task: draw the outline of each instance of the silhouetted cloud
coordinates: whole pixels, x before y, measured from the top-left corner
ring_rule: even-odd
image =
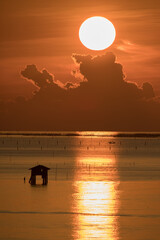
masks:
[[[143,84],[143,93],[145,97],[145,98],[149,99],[155,97],[155,94],[153,88],[151,84],[147,82],[146,82],[144,83]]]
[[[28,66],[24,69],[26,70],[21,71],[22,76],[30,80],[32,80],[35,85],[40,88],[43,87],[47,87],[45,86],[54,84],[54,76],[48,73],[46,69],[42,70],[42,72],[38,71],[36,65],[32,64],[33,65],[26,65]]]
[[[21,71],[22,76],[27,79],[28,79],[35,85],[39,88],[38,90],[34,92],[34,96],[33,97],[32,102],[36,102],[38,105],[38,101],[42,106],[45,102],[48,105],[52,103],[54,103],[60,101],[64,98],[65,94],[64,93],[66,89],[63,83],[58,80],[55,80],[53,75],[50,73],[45,69],[44,68],[41,72],[37,69],[36,65],[32,64],[33,65],[27,65],[25,69]]]
[[[79,85],[69,82],[64,85],[54,79],[53,75],[46,70],[38,71],[36,65],[29,65],[21,72],[24,77],[31,80],[39,88],[30,100],[26,101],[23,97],[18,98],[14,104],[12,103],[5,105],[1,103],[1,117],[2,115],[1,126],[1,130],[103,130],[126,131],[156,131],[160,130],[160,104],[156,99],[151,83],[145,82],[141,88],[136,83],[127,81],[124,75],[122,65],[116,62],[116,56],[109,52],[100,56],[73,54],[72,58],[80,66],[77,70],[73,72],[74,76],[81,74],[82,80]]]
[[[146,92],[149,87],[144,86],[144,89],[139,88],[135,83],[131,82],[127,82],[123,73],[123,69],[121,64],[117,63],[116,64],[116,59],[114,54],[110,52],[103,55],[94,57],[90,56],[74,54],[73,57],[76,61],[76,62],[80,64],[80,71],[83,76],[88,80],[88,87],[96,92],[99,90],[100,92],[113,98],[114,97],[120,97],[132,99],[139,99],[143,97],[146,97]],[[152,87],[152,98],[154,95],[152,86],[150,84],[150,91]],[[147,97],[148,99],[148,94]]]

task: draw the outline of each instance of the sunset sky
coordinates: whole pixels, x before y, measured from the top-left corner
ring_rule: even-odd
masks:
[[[0,0],[1,17],[0,24],[1,28],[0,41],[0,59],[0,101],[4,102],[14,99],[20,95],[28,99],[32,98],[33,92],[38,89],[33,83],[22,76],[21,73],[28,65],[34,64],[39,71],[46,69],[49,74],[54,75],[55,80],[64,84],[68,82],[78,83],[81,79],[81,76],[73,75],[72,71],[76,71],[77,67],[74,61],[78,62],[76,58],[73,62],[72,54],[83,55],[101,56],[106,54],[106,52],[112,52],[116,57],[116,62],[120,63],[123,67],[123,72],[127,81],[134,82],[141,89],[143,82],[149,82],[152,86],[157,97],[160,96],[160,35],[159,31],[160,27],[160,3],[158,0],[148,1],[141,1],[115,0],[111,1],[107,0],[87,0],[76,1],[71,0],[67,1],[61,0],[57,1],[49,0],[44,1],[40,0],[29,0],[25,1],[17,0]],[[107,18],[114,24],[116,31],[116,39],[112,46],[106,50],[100,51],[96,51],[90,50],[83,46],[79,39],[78,32],[80,26],[84,20],[93,16],[102,16]]]

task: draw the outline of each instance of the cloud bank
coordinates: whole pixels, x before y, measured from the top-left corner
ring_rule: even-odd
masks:
[[[18,101],[8,106],[2,106],[1,111],[3,114],[1,121],[1,130],[86,130],[141,131],[160,131],[160,104],[156,99],[151,83],[145,82],[141,88],[135,83],[127,81],[124,75],[122,65],[116,62],[116,58],[113,53],[109,52],[100,56],[73,54],[72,58],[79,67],[78,72],[74,71],[75,77],[79,72],[84,78],[78,86],[69,81],[65,86],[54,79],[54,76],[45,69],[40,72],[35,65],[28,65],[25,69],[21,71],[22,76],[29,80],[39,88],[33,95],[32,99],[25,101]]]

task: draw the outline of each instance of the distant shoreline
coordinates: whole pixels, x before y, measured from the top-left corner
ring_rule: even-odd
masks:
[[[110,137],[121,138],[125,137],[136,138],[159,138],[160,136],[160,132],[118,132],[94,131],[67,131],[69,132],[63,131],[40,131],[0,131],[0,137],[3,136],[48,136],[52,137],[57,136],[62,137],[66,136],[67,137],[78,136],[83,137]]]

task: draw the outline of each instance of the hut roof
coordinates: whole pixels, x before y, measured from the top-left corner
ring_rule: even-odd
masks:
[[[42,165],[39,165],[35,166],[31,168],[29,168],[29,170],[33,170],[34,168],[34,170],[38,169],[42,169],[49,170],[51,169],[47,167]]]

